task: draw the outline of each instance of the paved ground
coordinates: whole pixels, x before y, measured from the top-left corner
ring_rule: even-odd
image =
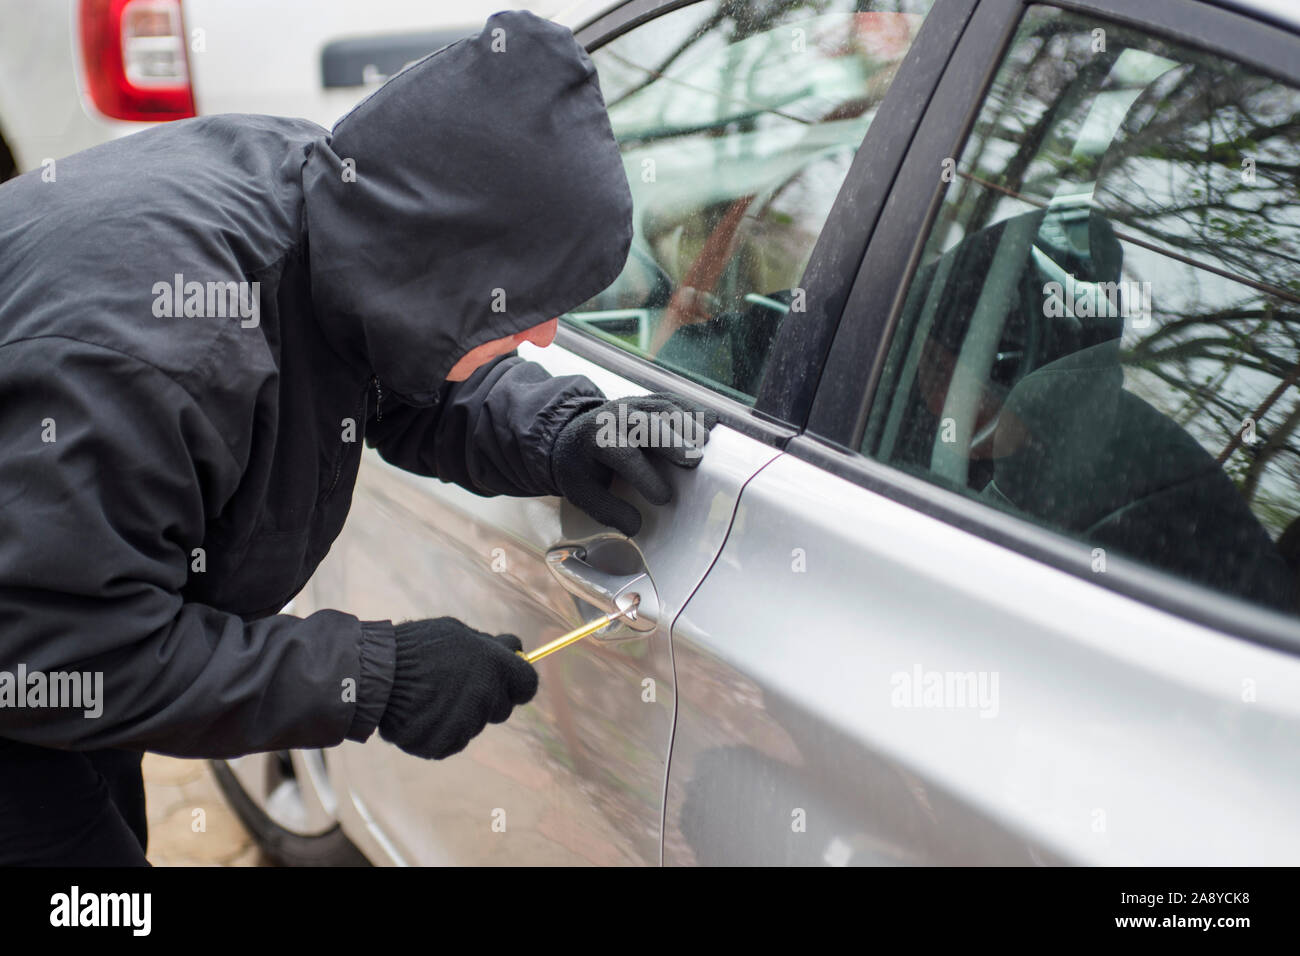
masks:
[[[224,801],[206,761],[180,759],[146,754],[143,765],[150,836],[148,858],[154,866],[271,866]]]

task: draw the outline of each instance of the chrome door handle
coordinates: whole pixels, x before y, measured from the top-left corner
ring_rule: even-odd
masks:
[[[623,612],[636,603],[636,613],[623,619],[625,626],[635,631],[646,632],[655,629],[659,616],[659,602],[651,579],[644,570],[628,575],[616,575],[601,571],[588,563],[586,549],[578,545],[567,545],[554,548],[546,553],[547,566],[566,590],[605,613]]]

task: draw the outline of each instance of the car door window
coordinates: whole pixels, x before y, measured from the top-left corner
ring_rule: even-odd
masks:
[[[634,237],[626,268],[609,288],[565,317],[565,321],[739,400],[752,403],[777,331],[787,313],[803,311],[799,282],[857,148],[933,0],[812,0],[769,5],[710,0],[678,9],[619,37],[592,53],[634,198]]]
[[[1028,9],[961,155],[942,169],[947,191],[904,302],[867,421],[862,451],[897,468],[1093,545],[1094,571],[1113,552],[1275,609],[1296,614],[1300,550],[1300,91],[1252,67],[1113,24],[1039,5]]]

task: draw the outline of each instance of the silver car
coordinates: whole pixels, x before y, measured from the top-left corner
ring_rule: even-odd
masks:
[[[621,486],[647,519],[633,540],[611,532],[562,500],[488,498],[391,468],[368,450],[347,528],[292,610],[339,608],[369,620],[455,615],[483,631],[516,633],[531,649],[639,594],[639,615],[544,660],[536,700],[444,762],[422,762],[381,741],[218,762],[217,775],[243,819],[280,862],[411,864],[1300,864],[1300,41],[1300,13],[1286,0],[1069,1],[1068,8],[1009,0],[787,0],[777,3],[633,1],[570,19],[595,62],[635,199],[636,237],[624,273],[609,289],[565,318],[555,345],[526,353],[556,374],[584,373],[613,397],[668,389],[716,409],[721,417],[697,471],[674,470],[675,500],[655,509]]]

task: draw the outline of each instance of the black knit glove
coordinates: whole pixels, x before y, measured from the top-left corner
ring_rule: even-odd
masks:
[[[395,627],[396,659],[393,686],[378,728],[381,737],[407,752],[424,758],[441,759],[463,750],[487,723],[505,722],[514,707],[531,701],[538,687],[538,675],[533,666],[514,653],[523,647],[514,635],[490,636],[449,617],[403,623]]]
[[[671,501],[671,486],[656,466],[665,461],[680,467],[693,468],[698,465],[711,428],[717,423],[716,412],[690,407],[682,398],[664,392],[647,396],[611,400],[573,417],[558,434],[552,451],[551,468],[553,478],[562,495],[598,521],[633,537],[641,528],[641,516],[635,507],[608,491],[614,474],[624,478],[654,506]]]

